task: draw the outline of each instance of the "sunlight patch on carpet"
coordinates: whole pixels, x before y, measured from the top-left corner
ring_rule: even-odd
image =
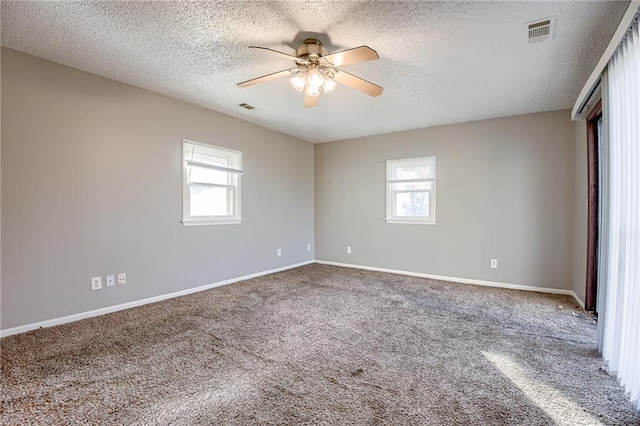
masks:
[[[518,363],[507,357],[502,355],[482,351],[482,353],[493,365],[497,369],[524,393],[527,398],[547,414],[558,426],[595,425],[603,425],[600,421],[587,412],[580,406],[567,399],[562,393],[552,387],[530,377]]]

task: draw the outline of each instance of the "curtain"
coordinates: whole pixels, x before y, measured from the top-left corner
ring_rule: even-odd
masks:
[[[599,312],[600,316],[598,333],[600,350],[612,373],[616,374],[627,392],[640,410],[640,169],[640,43],[637,14],[632,26],[610,60],[604,77],[603,110],[605,119],[604,136],[601,148],[601,188],[599,267]]]

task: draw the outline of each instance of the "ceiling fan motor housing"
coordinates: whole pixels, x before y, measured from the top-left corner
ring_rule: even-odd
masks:
[[[320,57],[328,55],[329,53],[327,49],[323,47],[321,42],[316,39],[311,38],[305,40],[301,46],[296,49],[296,56],[309,60],[311,62],[317,62]]]

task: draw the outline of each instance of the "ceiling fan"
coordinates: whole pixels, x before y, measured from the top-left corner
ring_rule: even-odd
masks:
[[[301,46],[296,49],[295,56],[268,48],[255,46],[248,47],[266,51],[286,59],[293,60],[296,66],[291,68],[269,74],[256,78],[238,83],[238,87],[247,87],[267,81],[291,75],[290,83],[297,90],[304,93],[304,107],[316,107],[321,88],[326,94],[336,88],[336,83],[344,84],[374,97],[382,94],[383,88],[377,85],[342,70],[336,67],[372,60],[376,60],[380,57],[375,51],[367,46],[362,46],[329,54],[328,50],[324,48],[319,40],[313,38],[305,39]]]

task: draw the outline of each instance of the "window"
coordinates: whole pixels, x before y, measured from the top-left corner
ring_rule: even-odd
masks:
[[[436,156],[410,159],[392,160],[387,160],[387,198],[386,223],[404,223],[435,224],[435,197],[436,175]]]
[[[240,184],[242,172],[242,152],[186,140],[183,140],[183,222],[185,226],[196,225],[237,224],[241,222],[240,211]]]

